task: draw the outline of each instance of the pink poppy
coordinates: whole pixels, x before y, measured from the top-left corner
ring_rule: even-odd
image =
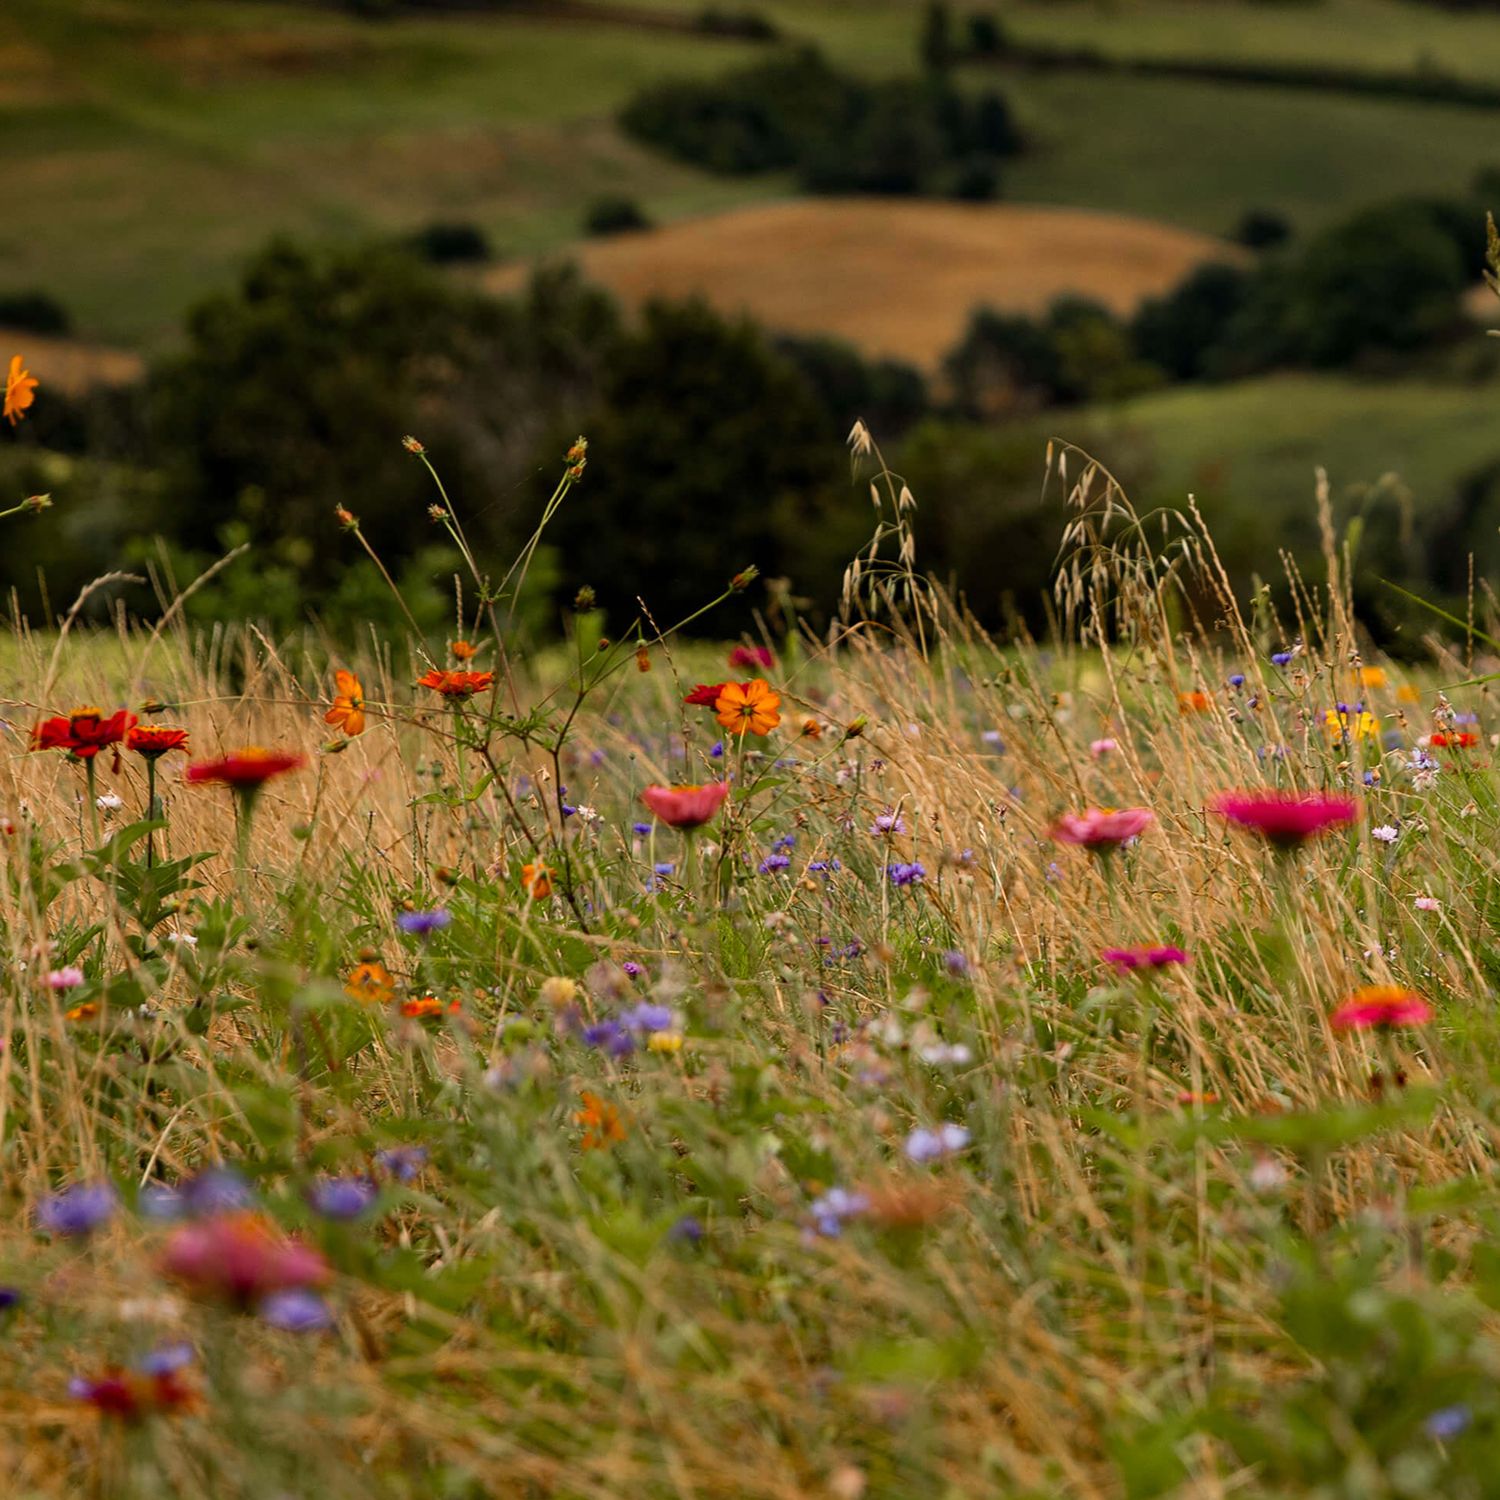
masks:
[[[1436,1012],[1431,1004],[1415,992],[1398,987],[1377,985],[1360,988],[1334,1011],[1330,1019],[1333,1027],[1339,1030],[1385,1030],[1400,1026],[1417,1026],[1430,1021]]]
[[[1273,791],[1245,791],[1220,794],[1210,805],[1212,811],[1243,828],[1258,834],[1280,850],[1295,849],[1309,839],[1335,828],[1356,821],[1359,815],[1358,803],[1352,797],[1334,794]]]
[[[709,784],[665,787],[657,785],[648,786],[641,792],[641,799],[655,815],[670,826],[681,829],[695,829],[709,822],[719,811],[729,792],[727,781]]]
[[[1049,837],[1058,842],[1085,847],[1093,852],[1111,852],[1122,843],[1137,836],[1154,821],[1154,815],[1149,809],[1136,807],[1116,810],[1089,809],[1081,813],[1066,813],[1057,820],[1049,831]]]

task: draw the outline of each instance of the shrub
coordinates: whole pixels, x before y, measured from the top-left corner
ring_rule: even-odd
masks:
[[[71,318],[65,307],[51,295],[40,291],[26,291],[0,294],[0,327],[46,335],[66,335],[71,329]]]
[[[1266,250],[1285,244],[1291,238],[1291,226],[1285,216],[1273,210],[1261,209],[1250,209],[1241,218],[1231,237],[1238,243],[1255,250]]]
[[[708,34],[752,41],[775,41],[781,33],[772,21],[756,12],[748,10],[724,10],[710,6],[699,13],[695,20],[696,29]]]
[[[422,259],[434,264],[443,264],[484,261],[490,258],[491,251],[486,235],[477,225],[465,222],[433,222],[414,233],[405,243]]]
[[[1250,294],[1251,278],[1246,272],[1229,265],[1211,264],[1198,267],[1174,290],[1162,297],[1148,300],[1138,310],[1132,324],[1132,336],[1136,353],[1177,380],[1195,380],[1215,372],[1218,355],[1231,321],[1241,312]]]
[[[635,200],[622,196],[607,196],[593,201],[586,210],[584,226],[587,233],[596,236],[606,236],[643,230],[652,227],[650,219]]]

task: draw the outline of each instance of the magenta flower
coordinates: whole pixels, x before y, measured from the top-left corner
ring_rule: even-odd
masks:
[[[1125,841],[1136,837],[1154,821],[1154,813],[1148,809],[1138,807],[1114,810],[1088,809],[1081,813],[1064,813],[1051,827],[1048,836],[1057,842],[1084,847],[1094,853],[1110,853]]]
[[[1377,985],[1360,988],[1334,1011],[1329,1021],[1336,1030],[1388,1030],[1396,1027],[1421,1025],[1431,1020],[1435,1013],[1431,1004],[1415,992],[1398,987]]]
[[[1175,946],[1163,945],[1108,949],[1101,952],[1101,959],[1115,968],[1118,973],[1125,974],[1139,970],[1157,970],[1173,965],[1185,964],[1188,960],[1185,951]]]
[[[648,786],[641,792],[641,799],[655,815],[670,826],[681,829],[695,829],[707,823],[718,813],[730,790],[726,781],[702,785]]]
[[[162,1258],[162,1269],[199,1293],[218,1296],[242,1310],[274,1291],[321,1286],[330,1278],[330,1267],[320,1251],[310,1245],[285,1238],[269,1220],[250,1212],[235,1212],[183,1225],[167,1241]]]
[[[1353,823],[1359,817],[1359,806],[1353,797],[1335,794],[1270,791],[1243,791],[1220,794],[1210,805],[1211,810],[1235,824],[1259,835],[1280,851],[1294,850],[1310,839],[1337,827]]]

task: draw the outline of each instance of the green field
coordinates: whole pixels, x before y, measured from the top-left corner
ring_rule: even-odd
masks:
[[[649,154],[623,138],[611,120],[618,105],[649,78],[717,73],[758,54],[751,45],[622,25],[463,16],[370,24],[306,7],[252,3],[196,6],[187,17],[163,0],[19,0],[0,14],[0,162],[16,211],[0,226],[1,288],[43,288],[64,300],[85,335],[149,348],[164,343],[186,305],[229,280],[243,257],[273,232],[340,241],[404,233],[438,218],[477,222],[500,253],[526,254],[573,241],[584,206],[600,193],[628,193],[664,221],[787,192],[781,178],[718,179]],[[1227,231],[1247,205],[1278,208],[1306,228],[1389,193],[1457,188],[1500,155],[1500,112],[1163,80],[1025,75],[1005,82],[1035,146],[1008,174],[1008,197],[1135,213],[1214,232]],[[920,7],[906,0],[874,5],[824,1],[765,8],[791,34],[817,37],[842,62],[882,73],[907,67]],[[1326,37],[1322,9],[1245,7],[1277,37]],[[1168,11],[1123,11],[1107,25],[1166,36]],[[1049,26],[1100,14],[1050,7]],[[1216,25],[1242,24],[1241,7],[1222,6]],[[1329,0],[1346,18],[1354,0]]]

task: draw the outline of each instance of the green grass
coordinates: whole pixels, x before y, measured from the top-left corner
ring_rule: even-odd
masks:
[[[1017,40],[1086,45],[1113,56],[1151,58],[1204,58],[1301,63],[1331,63],[1378,72],[1438,70],[1465,77],[1491,80],[1500,68],[1500,27],[1493,15],[1456,13],[1406,0],[1321,0],[1307,4],[1250,3],[1244,0],[1111,0],[1107,3],[1073,0],[1044,5],[1013,0],[1000,10],[1005,26]]]

